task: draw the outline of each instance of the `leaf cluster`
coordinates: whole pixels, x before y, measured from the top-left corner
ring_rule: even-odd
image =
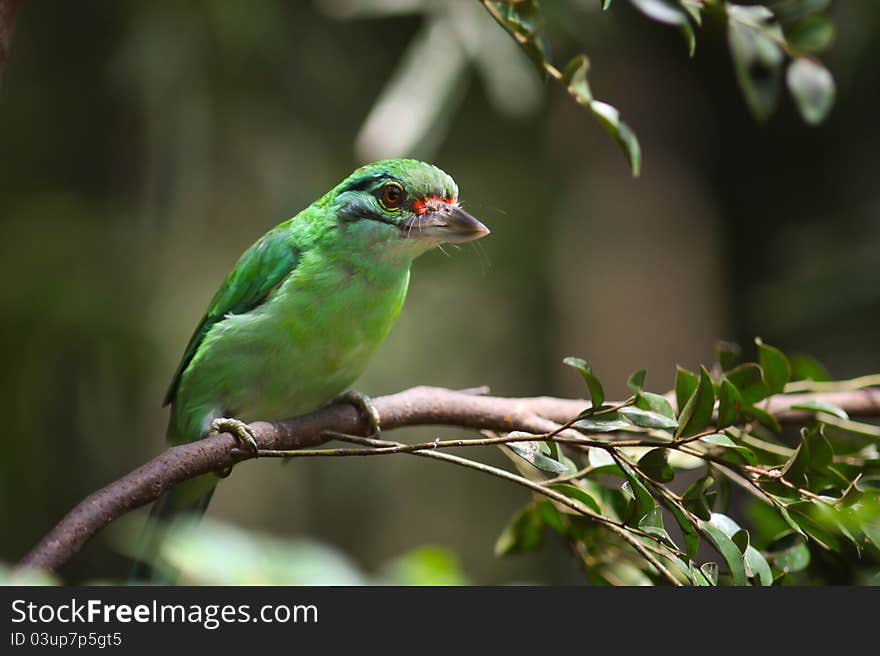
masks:
[[[548,530],[564,540],[595,584],[671,583],[690,585],[765,585],[821,580],[821,573],[809,568],[833,555],[870,578],[880,558],[880,459],[877,448],[880,427],[852,420],[843,409],[820,401],[803,402],[796,392],[816,383],[828,389],[825,370],[812,359],[792,357],[756,338],[757,358],[742,363],[737,346],[719,344],[717,362],[696,372],[678,367],[672,392],[662,396],[645,390],[645,370],[636,371],[627,382],[632,395],[621,403],[607,403],[601,382],[587,362],[576,357],[564,360],[583,377],[592,404],[554,435],[522,443],[506,453],[548,488],[578,501],[589,513],[539,495],[514,517],[499,537],[495,551],[500,555],[537,549]],[[792,435],[782,429],[777,415],[798,410],[807,417]],[[731,503],[732,490],[741,490],[749,505]]]
[[[631,4],[650,20],[679,29],[685,40],[689,55],[693,57],[696,51],[697,31],[703,28],[705,16],[724,23],[736,77],[748,107],[757,120],[765,121],[778,105],[783,77],[802,119],[812,125],[819,124],[827,117],[834,103],[836,88],[832,75],[816,57],[834,41],[834,26],[825,14],[831,0],[782,0],[744,5],[722,0],[630,0]],[[588,80],[590,65],[587,54],[577,54],[564,67],[556,68],[551,61],[542,7],[538,0],[495,1],[483,0],[482,4],[493,17],[519,44],[542,73],[559,83],[573,100],[589,111],[618,143],[628,160],[634,176],[638,176],[641,165],[641,149],[635,132],[621,118],[617,108],[595,97]],[[612,0],[601,0],[602,10],[612,7]]]

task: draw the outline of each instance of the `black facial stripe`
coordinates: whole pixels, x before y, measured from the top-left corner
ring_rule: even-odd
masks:
[[[341,223],[346,223],[363,220],[370,220],[379,222],[398,227],[390,218],[385,215],[370,208],[357,203],[347,203],[337,214],[338,218]]]
[[[345,186],[340,189],[338,193],[341,194],[347,192],[369,190],[381,182],[393,181],[400,182],[398,179],[387,173],[383,172],[369,176],[353,180]]]
[[[377,176],[373,176],[354,180],[338,191],[340,194],[350,192],[363,191],[373,186],[377,180],[382,178]]]

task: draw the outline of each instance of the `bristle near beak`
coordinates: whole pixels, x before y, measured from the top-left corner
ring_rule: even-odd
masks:
[[[447,202],[436,208],[417,215],[408,221],[407,229],[405,233],[408,238],[430,240],[445,243],[462,243],[476,240],[490,234],[490,230],[478,220],[463,210],[456,204]]]

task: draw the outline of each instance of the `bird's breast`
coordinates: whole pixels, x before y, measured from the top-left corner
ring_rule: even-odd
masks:
[[[253,418],[274,418],[308,412],[328,402],[352,385],[368,365],[370,358],[389,332],[401,309],[407,289],[409,274],[408,268],[396,272],[367,270],[345,261],[313,271],[299,269],[283,283],[273,297],[256,312],[229,319],[239,322],[239,346],[229,345],[237,352],[229,355],[238,361],[241,378],[229,393],[238,413]]]

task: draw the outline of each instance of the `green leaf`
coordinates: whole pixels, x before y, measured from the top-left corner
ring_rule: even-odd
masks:
[[[757,578],[758,582],[763,586],[770,586],[773,582],[773,577],[771,569],[764,555],[753,546],[749,546],[745,551],[744,558],[747,574],[751,578]]]
[[[660,414],[669,419],[675,420],[675,415],[671,405],[664,396],[648,392],[640,391],[637,396],[636,401],[636,407],[654,412]]]
[[[779,349],[763,343],[760,338],[756,338],[755,342],[759,350],[759,363],[764,375],[764,379],[767,384],[769,390],[771,394],[781,393],[784,389],[785,385],[789,382],[791,374],[791,368],[787,358]]]
[[[686,403],[679,416],[679,427],[675,433],[676,437],[687,437],[698,433],[706,428],[712,419],[715,397],[713,384],[705,367],[701,367],[701,374],[698,386]]]
[[[808,468],[809,458],[808,447],[805,447],[803,440],[800,444],[782,467],[781,472],[782,476],[792,483],[799,484],[803,484],[805,474]]]
[[[681,0],[681,4],[683,8],[690,16],[697,25],[702,25],[702,19],[701,12],[703,8],[703,4],[704,0]]]
[[[631,166],[633,177],[638,177],[640,172],[641,158],[641,152],[639,143],[633,131],[620,118],[619,111],[611,105],[594,99],[590,104],[590,109],[594,115],[618,143],[626,156]]]
[[[784,36],[772,13],[768,8],[759,5],[745,6],[726,3],[728,22],[728,40],[734,62],[736,76],[752,114],[760,121],[766,120],[775,108],[778,100],[781,78],[781,66],[784,60],[784,55],[777,41],[784,41]]]
[[[560,449],[560,453],[556,458],[565,468],[566,474],[570,474],[576,472],[579,468],[577,464]]]
[[[782,467],[782,475],[788,480],[798,485],[803,484],[806,475],[811,472],[824,473],[833,460],[833,449],[820,427],[810,430],[804,429],[801,434],[802,438],[801,442],[793,454]]]
[[[787,84],[798,109],[804,121],[811,125],[816,125],[822,122],[830,112],[834,103],[836,92],[836,85],[830,72],[818,62],[804,56],[795,60],[789,65],[786,77]]]
[[[772,415],[763,409],[753,405],[746,404],[740,408],[741,414],[749,418],[757,420],[760,424],[773,431],[777,432],[781,432],[781,427],[777,419]]]
[[[852,504],[849,509],[852,513],[852,517],[859,530],[876,549],[880,550],[880,490],[873,488],[859,495],[859,501]],[[875,484],[880,483],[875,478]],[[844,498],[851,496],[847,494]]]
[[[867,437],[875,440],[880,437],[880,426],[852,420],[839,420],[833,420],[834,423],[823,423],[823,427],[826,431],[833,430],[833,434],[837,436],[846,436],[850,439]]]
[[[670,450],[668,454],[669,464],[676,470],[689,470],[704,469],[706,466],[706,461],[698,456],[689,454],[682,451]]]
[[[742,398],[736,386],[726,378],[723,378],[720,385],[718,397],[719,401],[717,417],[717,427],[722,428],[732,425],[736,418],[739,409],[742,405]]]
[[[820,52],[828,48],[834,39],[835,31],[833,24],[827,17],[821,14],[810,14],[795,23],[787,32],[787,40],[795,49],[803,53],[812,54]]]
[[[677,545],[674,543],[663,525],[662,512],[659,506],[656,506],[639,520],[638,527],[644,532],[657,537],[665,544],[673,549],[677,549]]]
[[[741,529],[737,522],[727,515],[720,513],[713,513],[709,521],[714,525],[723,531],[726,535],[732,539]],[[740,551],[743,551],[747,543],[746,543]]]
[[[592,372],[592,369],[586,361],[580,358],[572,357],[566,357],[563,361],[563,363],[576,369],[582,376],[586,383],[591,395],[592,409],[598,409],[604,402],[604,391],[601,384]]]
[[[546,472],[558,474],[568,471],[568,467],[557,461],[541,453],[541,443],[536,441],[523,441],[519,442],[509,442],[504,445],[521,458],[526,461],[539,470]]]
[[[522,553],[536,549],[543,542],[543,534],[542,530],[543,522],[539,512],[533,503],[518,512],[503,530],[496,542],[494,551],[496,556],[500,556],[515,553]]]
[[[709,586],[717,586],[718,582],[718,567],[716,562],[707,562],[700,566],[700,571]]]
[[[543,26],[543,15],[537,0],[522,0],[516,3],[504,2],[492,2],[510,29],[522,37],[523,41],[521,45],[524,51],[540,72],[544,73],[544,67],[547,61],[546,54],[546,48],[540,33]]]
[[[720,433],[702,436],[698,439],[701,441],[710,444],[719,446],[735,448],[737,445],[727,434]]]
[[[848,414],[842,409],[835,405],[817,400],[810,399],[791,406],[791,409],[797,409],[811,411],[819,413],[825,413],[843,419],[849,419]]]
[[[565,467],[566,473],[575,473],[579,468],[573,460],[567,456],[558,442],[551,441],[542,443],[542,452],[549,456],[550,458],[559,462]]]
[[[513,3],[506,2],[494,3],[506,20],[516,31],[525,36],[530,37],[536,34],[543,27],[543,15],[537,0],[523,0]]]
[[[590,417],[586,417],[578,420],[572,424],[572,427],[584,433],[601,433],[612,432],[634,426],[624,416],[617,412]]]
[[[676,505],[671,505],[670,509],[678,524],[682,532],[686,552],[689,558],[695,557],[698,551],[699,545],[699,537],[697,533],[696,528],[691,522],[686,514]]]
[[[664,554],[664,558],[668,561],[671,566],[670,570],[678,570],[684,580],[696,584],[692,576],[689,564],[685,562],[674,553],[671,550],[673,548],[677,549],[673,544],[671,540],[666,545],[671,547],[669,552]],[[660,537],[661,541],[666,542],[664,538]]]
[[[744,363],[726,372],[725,376],[737,389],[745,403],[752,404],[764,399],[770,394],[769,388],[765,380],[761,369],[756,363]]]
[[[559,535],[567,535],[567,527],[556,507],[549,499],[538,499],[535,503],[538,513],[545,524],[555,531]]]
[[[700,438],[700,441],[717,446],[724,447],[721,458],[727,462],[735,464],[757,465],[757,458],[753,452],[746,447],[737,444],[726,435],[722,434],[712,434]]]
[[[776,0],[773,4],[774,12],[783,22],[790,23],[795,22],[806,15],[826,11],[829,7],[832,0]]]
[[[631,499],[631,518],[641,518],[656,506],[655,500],[643,483],[640,477],[630,465],[620,458],[617,463],[623,471],[627,479],[621,488],[626,496]]]
[[[652,479],[659,482],[668,482],[674,479],[674,471],[668,463],[666,448],[655,448],[647,452],[638,462],[639,469],[646,475]]]
[[[755,547],[750,544],[750,537],[748,531],[744,529],[739,529],[730,536],[743,555],[746,572],[749,579],[756,578],[762,586],[770,586],[773,582],[773,574],[767,561],[764,557]]]
[[[588,456],[588,462],[594,473],[606,473],[619,474],[622,478],[624,474],[615,461],[607,451],[603,449],[595,447],[589,447]]]
[[[788,527],[773,505],[754,495],[746,504],[745,508],[746,516],[753,528],[754,542],[764,545],[771,543],[778,535],[787,531]]]
[[[640,519],[638,526],[643,529],[648,527],[655,528],[663,528],[662,511],[659,506],[656,506]]]
[[[792,380],[802,380],[829,381],[831,377],[827,369],[816,359],[811,356],[804,354],[794,354],[791,356],[792,376]]]
[[[785,573],[792,573],[804,570],[809,565],[811,557],[809,549],[806,544],[803,537],[794,532],[789,532],[777,539],[768,551],[768,558],[775,568]]]
[[[777,481],[772,480],[763,480],[758,484],[762,490],[780,503],[784,504],[796,501],[800,498],[799,493]],[[776,508],[785,520],[784,508]]]
[[[689,57],[693,57],[696,49],[696,35],[690,22],[683,22],[679,28],[685,40],[688,50]]]
[[[805,538],[808,536],[790,514],[785,506],[781,505],[776,507],[777,510],[782,518],[791,529]],[[785,503],[782,499],[774,497],[778,503]]]
[[[829,514],[835,512],[821,502],[815,501],[800,501],[792,503],[787,506],[790,515],[805,533],[824,549],[831,551],[839,552],[841,548],[840,542],[838,537],[840,533],[839,529],[832,520]]]
[[[580,54],[572,59],[567,65],[563,73],[563,81],[566,85],[567,91],[581,104],[588,106],[593,98],[587,78],[589,70],[589,61],[585,54]]]
[[[640,369],[632,374],[627,381],[627,385],[632,392],[637,394],[637,393],[641,392],[646,376],[646,369]]]
[[[536,34],[528,39],[521,47],[526,54],[533,63],[540,74],[544,74],[544,67],[547,62],[546,47],[541,36]]]
[[[681,411],[699,384],[699,378],[693,373],[679,366],[678,365],[675,386],[675,392],[677,408]]]
[[[743,555],[728,535],[724,531],[714,524],[716,516],[712,515],[712,523],[700,519],[700,528],[723,557],[728,567],[733,585],[742,586],[747,585],[747,580]]]
[[[763,439],[754,434],[740,435],[737,442],[751,449],[758,457],[761,462],[765,464],[778,464],[781,459],[783,461],[792,454],[794,450],[777,442],[771,438]]]
[[[738,344],[724,341],[717,341],[716,346],[717,360],[723,373],[735,367],[740,362],[741,349]]]
[[[649,18],[655,21],[669,25],[679,25],[688,22],[688,18],[679,5],[671,0],[630,0],[633,5],[642,13]]]
[[[553,489],[569,497],[578,501],[598,514],[602,512],[600,507],[596,500],[586,491],[582,488],[576,485],[567,483],[556,483],[549,486]]]
[[[685,491],[682,496],[683,505],[692,513],[701,519],[708,520],[711,516],[711,504],[708,491],[709,486],[713,483],[711,477],[705,476],[692,483]]]
[[[824,426],[820,426],[817,431],[811,433],[808,438],[810,449],[810,466],[812,470],[819,471],[825,469],[833,462],[834,451],[824,432]]]
[[[676,420],[668,417],[663,414],[641,409],[637,407],[629,406],[621,408],[619,412],[632,422],[635,426],[654,429],[672,429],[677,428],[678,424]]]
[[[669,25],[678,27],[684,36],[687,44],[690,56],[694,53],[696,44],[694,30],[688,18],[689,13],[699,24],[700,18],[699,7],[692,3],[690,7],[685,6],[673,0],[629,0],[643,14],[654,21]]]

